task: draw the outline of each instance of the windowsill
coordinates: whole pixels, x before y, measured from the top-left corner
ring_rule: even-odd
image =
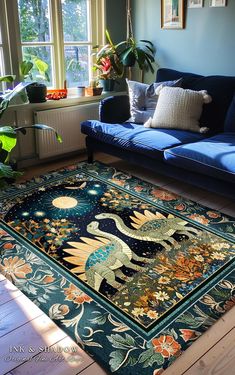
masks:
[[[23,110],[27,109],[36,110],[41,110],[57,108],[78,105],[83,103],[98,102],[102,99],[111,96],[113,96],[124,95],[128,93],[124,91],[116,91],[112,92],[106,92],[100,95],[96,96],[83,96],[69,95],[67,98],[58,100],[47,100],[46,102],[40,103],[30,103],[14,104],[9,106],[10,109],[15,110]]]

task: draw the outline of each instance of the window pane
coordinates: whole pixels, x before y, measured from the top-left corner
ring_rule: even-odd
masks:
[[[4,48],[0,47],[0,76],[4,75],[4,64],[3,53],[3,49]]]
[[[0,47],[0,76],[3,76],[5,74],[4,69],[3,51],[2,47]],[[0,92],[4,91],[6,87],[5,83],[4,82],[0,82]]]
[[[50,41],[50,26],[49,9],[48,0],[18,0],[19,19],[21,34],[21,42],[46,42]]]
[[[87,0],[62,0],[62,13],[63,21],[64,41],[66,42],[88,41],[89,37],[88,30],[88,13],[89,9]]]
[[[74,87],[82,85],[87,87],[89,80],[89,64],[90,48],[87,46],[67,46],[64,48],[65,54],[65,63],[66,73],[67,87]]]
[[[53,86],[53,81],[52,54],[52,47],[48,46],[43,46],[37,47],[39,46],[32,47],[24,46],[26,47],[22,47],[23,57],[24,60],[29,60],[33,62],[35,58],[37,58],[48,64],[48,70],[46,71],[49,76],[50,80],[49,82],[45,81],[35,66],[33,68],[31,71],[32,75],[32,79],[38,82],[42,82],[48,86]],[[31,79],[29,77],[26,81]]]

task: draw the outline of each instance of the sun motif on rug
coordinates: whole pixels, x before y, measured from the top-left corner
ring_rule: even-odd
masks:
[[[59,196],[61,197],[54,198],[52,201],[52,205],[57,208],[62,209],[68,209],[76,207],[78,203],[78,200],[72,197],[66,196]]]
[[[121,217],[116,214],[108,213],[102,213],[94,217],[99,220],[106,219],[110,219],[114,221],[118,230],[125,235],[139,240],[146,241],[155,242],[161,244],[164,248],[168,250],[171,248],[167,242],[170,242],[171,245],[175,245],[178,243],[172,237],[175,233],[180,234],[186,236],[190,239],[193,235],[197,235],[200,233],[197,229],[190,226],[187,226],[188,222],[171,214],[165,216],[159,212],[152,213],[148,210],[144,210],[143,214],[133,210],[133,216],[130,216],[131,221],[132,219],[131,225],[134,229],[127,227],[121,218]]]
[[[104,278],[108,284],[117,289],[120,289],[123,285],[116,280],[117,277],[125,281],[129,278],[119,269],[123,266],[135,271],[140,271],[145,267],[130,262],[133,260],[141,262],[145,264],[151,261],[150,259],[138,256],[133,252],[127,244],[115,235],[100,230],[98,221],[92,221],[87,227],[87,232],[96,236],[92,239],[87,237],[81,237],[81,242],[68,242],[68,245],[73,247],[63,249],[64,252],[73,256],[68,257],[64,257],[64,261],[77,266],[70,271],[77,274],[80,279],[87,282],[92,287],[98,291]]]

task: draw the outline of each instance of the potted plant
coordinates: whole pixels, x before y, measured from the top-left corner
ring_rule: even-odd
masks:
[[[29,55],[31,60],[25,60],[21,63],[20,68],[20,74],[23,79],[30,79],[36,81],[28,85],[26,89],[28,97],[30,103],[40,103],[46,101],[47,90],[47,86],[42,82],[51,81],[47,72],[48,68],[48,64],[36,56]],[[35,71],[33,75],[33,70]]]
[[[46,125],[40,124],[34,124],[36,125],[28,126],[15,127],[11,126],[0,126],[0,188],[4,187],[9,179],[14,179],[23,173],[15,171],[10,163],[10,153],[17,143],[17,135],[19,131],[23,134],[26,134],[27,129],[31,128],[33,129],[40,130],[53,131],[59,143],[63,142],[61,138],[53,128]],[[0,119],[7,109],[11,101],[32,83],[19,83],[12,91],[5,94],[0,97]],[[3,81],[12,82],[10,77],[15,77],[13,76],[5,76],[0,78],[0,82]]]
[[[98,51],[93,53],[93,56],[95,56],[95,62],[93,66],[93,70],[99,72],[98,77],[101,85],[104,89],[104,91],[112,91],[114,86],[115,81],[123,76],[124,72],[124,68],[119,56],[119,51],[118,53],[119,47],[125,42],[118,43],[116,46],[113,42],[107,29],[105,33],[108,43],[102,47],[98,46],[94,46],[93,49],[98,49]]]
[[[145,69],[146,67],[149,68],[152,73],[154,73],[153,65],[152,65],[155,60],[154,57],[154,47],[152,42],[147,40],[140,40],[138,43],[133,37],[129,37],[125,43],[125,47],[120,54],[120,59],[123,65],[127,67],[132,67],[137,63],[141,71]]]

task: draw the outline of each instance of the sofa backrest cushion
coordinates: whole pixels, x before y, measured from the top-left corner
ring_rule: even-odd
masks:
[[[183,72],[176,71],[171,69],[162,68],[157,71],[157,77],[156,81],[159,82],[181,78],[183,78],[182,84],[182,88],[194,90],[198,91],[203,90],[207,90],[208,94],[212,97],[212,102],[204,107],[201,115],[200,122],[203,126],[207,126],[213,134],[214,133],[224,131],[224,124],[227,112],[232,100],[235,90],[235,77],[223,76],[203,76],[195,74]]]
[[[226,116],[224,127],[225,132],[235,132],[235,95],[234,95],[231,103]]]
[[[129,97],[128,95],[120,95],[116,96],[110,96],[105,98],[100,101],[99,110],[99,118],[101,122],[110,123],[122,123],[128,120],[130,116],[130,112]]]
[[[154,114],[153,118],[151,118],[143,125],[146,127],[160,128],[179,129],[202,133],[208,132],[208,128],[199,127],[199,121],[202,111],[204,103],[210,103],[211,98],[206,91],[198,91],[176,87],[164,87],[159,90],[159,97]]]
[[[191,79],[192,78],[199,78],[203,77],[202,75],[194,74],[195,73],[182,72],[171,69],[165,68],[161,68],[157,70],[156,82],[161,82],[167,80],[173,80],[182,78],[186,79],[187,78]]]

